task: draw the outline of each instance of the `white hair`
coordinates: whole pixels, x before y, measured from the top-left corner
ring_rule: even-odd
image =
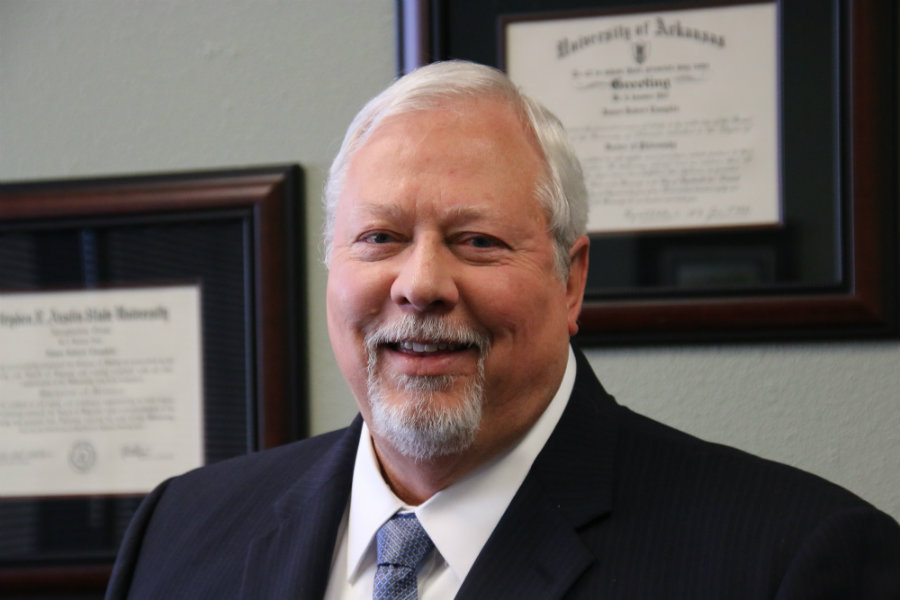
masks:
[[[585,232],[587,217],[587,195],[581,167],[563,126],[556,116],[536,101],[523,93],[499,70],[467,61],[447,61],[429,64],[404,76],[366,104],[350,124],[341,147],[330,168],[324,195],[325,220],[324,235],[325,264],[329,264],[332,251],[336,208],[352,158],[385,119],[414,112],[433,110],[455,100],[498,99],[507,102],[519,117],[526,132],[533,136],[545,169],[534,193],[547,212],[550,233],[555,240],[557,272],[565,279],[569,265],[569,252],[577,237]]]

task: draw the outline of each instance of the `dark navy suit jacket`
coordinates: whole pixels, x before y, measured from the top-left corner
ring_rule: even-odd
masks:
[[[486,599],[620,598],[627,599],[900,598],[900,528],[895,521],[845,490],[809,474],[686,435],[618,406],[597,381],[584,357],[578,352],[576,385],[564,415],[465,580],[457,598]],[[144,501],[125,536],[106,599],[316,599],[322,596],[327,583],[338,526],[348,501],[361,421],[358,417],[349,428],[271,450],[215,464],[165,482]]]

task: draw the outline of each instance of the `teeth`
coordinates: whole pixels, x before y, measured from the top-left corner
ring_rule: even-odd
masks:
[[[406,341],[402,341],[398,343],[399,347],[403,350],[411,351],[419,353],[429,353],[451,349],[451,344],[440,342],[442,343],[422,343]]]

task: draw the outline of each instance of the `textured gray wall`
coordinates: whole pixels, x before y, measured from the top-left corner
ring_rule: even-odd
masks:
[[[0,178],[6,181],[295,162],[302,164],[308,176],[306,212],[309,240],[316,240],[322,220],[318,200],[325,172],[348,122],[362,103],[390,81],[394,71],[394,2],[390,0],[0,0]],[[702,437],[726,443],[812,471],[842,484],[900,519],[900,342],[826,342],[803,344],[592,350],[588,354],[605,385],[625,404]],[[309,244],[308,312],[313,430],[317,433],[344,425],[356,411],[332,357],[324,324],[324,271],[319,264],[317,244]]]

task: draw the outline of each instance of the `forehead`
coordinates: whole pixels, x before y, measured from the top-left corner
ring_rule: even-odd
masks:
[[[342,201],[366,199],[379,200],[388,195],[393,199],[437,192],[455,210],[462,210],[455,203],[463,197],[491,204],[509,205],[514,201],[536,201],[536,185],[544,166],[532,134],[524,127],[517,113],[506,103],[496,100],[467,100],[448,103],[432,109],[401,114],[385,118],[350,159]]]

